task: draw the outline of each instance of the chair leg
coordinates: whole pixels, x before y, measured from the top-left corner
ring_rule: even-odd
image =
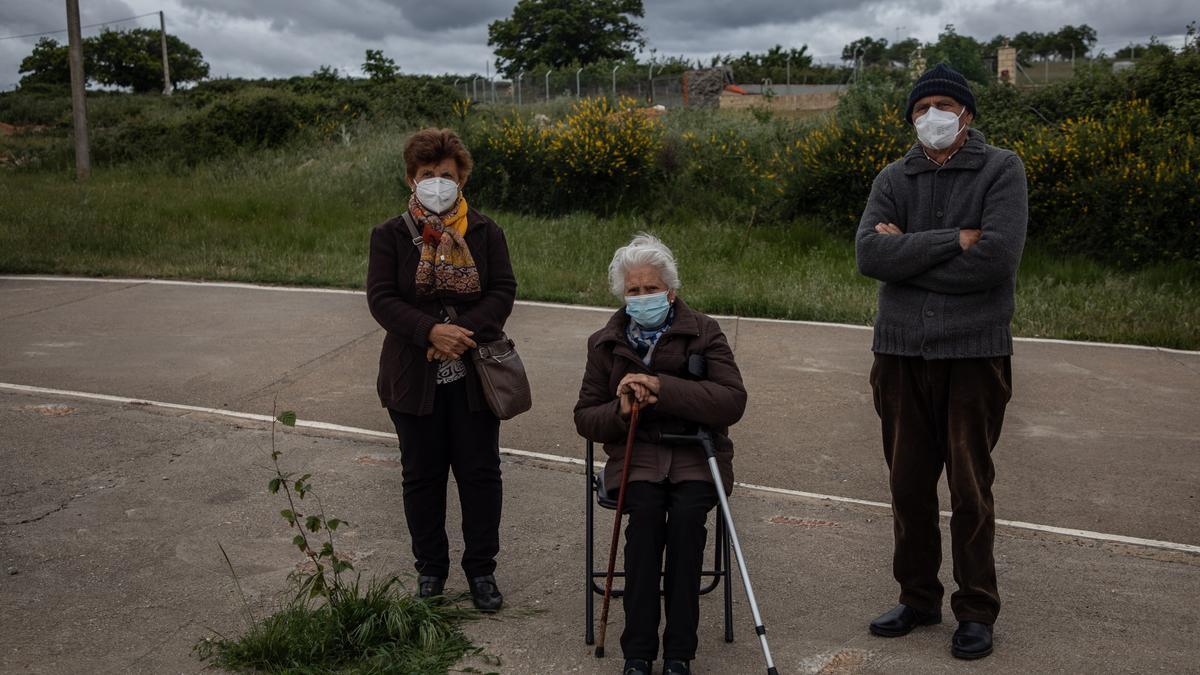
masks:
[[[585,531],[586,536],[585,549],[585,644],[591,646],[595,643],[594,626],[593,561],[593,548],[594,544],[593,527],[594,512],[593,497],[593,466],[592,462],[593,452],[592,441],[587,441],[587,466],[585,472],[586,476],[585,507],[586,516]]]

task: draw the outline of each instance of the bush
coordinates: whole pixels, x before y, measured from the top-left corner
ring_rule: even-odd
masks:
[[[662,139],[662,124],[636,110],[632,100],[626,99],[613,106],[605,99],[585,99],[575,104],[565,119],[553,124],[539,124],[521,115],[486,123],[468,133],[468,141],[476,160],[477,192],[489,205],[548,213],[583,210],[607,214],[628,206],[643,205],[653,192],[655,162]]]
[[[1191,129],[1168,117],[1155,115],[1146,100],[1113,103],[1105,117],[1084,117],[1068,120],[1059,127],[1040,127],[1012,146],[1025,162],[1030,189],[1030,236],[1048,243],[1062,252],[1082,253],[1101,260],[1128,266],[1174,261],[1200,262],[1200,188],[1195,177],[1200,170],[1200,142]]]
[[[912,127],[903,120],[906,93],[893,85],[885,83],[856,90],[841,99],[835,114],[827,117],[786,146],[780,155],[778,172],[782,177],[784,214],[793,217],[801,213],[819,214],[830,231],[848,236],[853,233],[876,174],[905,153],[913,143]]]

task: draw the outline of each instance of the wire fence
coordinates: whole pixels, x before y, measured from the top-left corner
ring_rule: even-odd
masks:
[[[511,80],[489,79],[482,77],[462,78],[454,81],[451,86],[465,98],[476,102],[509,105],[538,105],[557,101],[599,97],[631,98],[647,105],[681,106],[684,100],[683,75],[667,75],[637,79],[614,77],[604,78],[582,73],[574,74],[551,71],[535,77],[521,76]]]

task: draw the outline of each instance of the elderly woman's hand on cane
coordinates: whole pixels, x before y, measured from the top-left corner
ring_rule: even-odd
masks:
[[[619,401],[619,411],[622,419],[628,420],[630,416],[633,402],[637,402],[640,407],[644,407],[658,403],[659,379],[653,376],[637,373],[631,373],[622,378],[616,391]]]

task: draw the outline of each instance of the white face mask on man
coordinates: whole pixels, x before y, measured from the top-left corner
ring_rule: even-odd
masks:
[[[459,194],[459,185],[451,180],[439,177],[434,177],[417,182],[414,188],[417,198],[422,205],[431,212],[439,215],[447,211],[457,203]]]
[[[924,114],[915,121],[915,126],[918,138],[922,145],[935,150],[943,150],[950,147],[965,127],[960,127],[959,123],[965,109],[957,115],[931,106]]]

